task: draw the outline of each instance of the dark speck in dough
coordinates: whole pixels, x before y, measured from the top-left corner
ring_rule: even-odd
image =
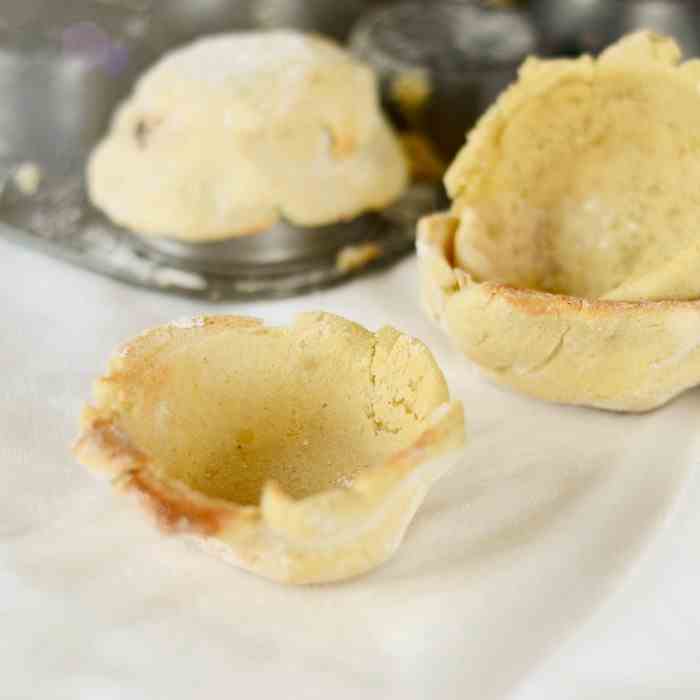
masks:
[[[134,126],[133,135],[140,149],[146,148],[151,129],[145,119],[139,119]]]

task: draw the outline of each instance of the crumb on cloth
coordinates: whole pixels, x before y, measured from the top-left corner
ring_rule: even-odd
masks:
[[[27,196],[32,196],[36,194],[41,184],[43,176],[41,168],[37,163],[28,161],[19,165],[14,174],[13,179],[18,190],[23,194]]]
[[[336,267],[339,272],[346,273],[360,269],[364,267],[381,256],[382,252],[382,248],[376,243],[371,242],[354,245],[344,246],[337,255],[336,260]]]

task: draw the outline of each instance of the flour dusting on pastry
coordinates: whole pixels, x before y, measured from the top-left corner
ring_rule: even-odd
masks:
[[[142,235],[171,237],[192,241],[216,240],[264,231],[282,218],[301,227],[313,227],[347,220],[366,212],[381,209],[399,199],[408,182],[408,166],[397,138],[380,109],[374,72],[332,41],[292,31],[232,33],[207,37],[168,53],[142,76],[128,100],[117,110],[108,133],[91,156],[87,170],[89,194],[94,204],[118,223]]]

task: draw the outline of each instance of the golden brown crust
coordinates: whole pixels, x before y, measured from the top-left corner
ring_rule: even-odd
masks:
[[[73,447],[75,452],[85,452],[89,450],[93,450],[103,455],[107,464],[120,470],[124,469],[123,465],[128,464],[130,469],[143,466],[147,460],[145,455],[128,443],[124,435],[109,418],[97,418],[90,421],[88,425],[84,425],[80,436]]]
[[[146,468],[126,473],[124,479],[119,481],[119,487],[128,490],[133,490],[140,496],[146,509],[152,514],[161,530],[167,533],[186,533],[207,536],[213,536],[232,524],[233,519],[239,515],[241,509],[224,502],[217,502],[217,499],[201,499],[196,493],[179,483],[166,483],[153,477]]]
[[[91,418],[87,415],[80,436],[72,448],[79,459],[111,473],[115,483],[121,490],[136,492],[145,508],[154,518],[159,527],[165,532],[175,532],[199,535],[214,535],[247,510],[227,502],[212,498],[204,499],[198,494],[181,483],[175,482],[168,483],[156,477],[152,471],[153,466],[144,453],[133,446],[124,431],[118,427],[115,418]]]
[[[595,299],[590,300],[577,297],[514,287],[510,285],[486,282],[482,284],[488,294],[506,299],[511,305],[531,316],[551,315],[575,313],[590,319],[606,317],[617,317],[622,313],[638,312],[649,313],[685,309],[691,311],[700,311],[700,301],[687,300],[619,301]]]

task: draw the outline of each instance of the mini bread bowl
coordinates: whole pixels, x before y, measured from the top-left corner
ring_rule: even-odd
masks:
[[[81,463],[112,475],[117,488],[136,494],[164,531],[192,536],[207,549],[263,577],[288,583],[317,583],[354,577],[379,565],[396,551],[407,527],[432,483],[454,465],[465,437],[461,403],[450,401],[445,379],[425,345],[388,327],[374,334],[340,317],[321,313],[301,314],[290,327],[267,327],[255,319],[229,316],[209,317],[149,330],[128,344],[111,360],[108,373],[96,382],[94,400],[84,411],[81,432],[73,450]]]
[[[419,223],[418,247],[423,305],[440,322],[460,350],[493,379],[532,396],[553,401],[623,411],[646,411],[661,405],[700,381],[700,280],[696,271],[700,256],[700,236],[697,229],[700,201],[695,191],[700,172],[700,61],[679,62],[680,52],[672,40],[645,31],[625,38],[595,59],[586,56],[575,60],[527,60],[518,80],[482,118],[445,176],[453,203],[451,211],[428,216]]]
[[[396,136],[380,109],[374,72],[334,42],[314,35],[283,30],[228,33],[208,36],[166,54],[139,78],[129,99],[116,110],[109,131],[93,152],[86,167],[90,200],[113,221],[145,237],[161,237],[194,243],[224,240],[268,231],[280,220],[309,231],[356,218],[365,213],[382,210],[399,199],[408,185],[408,165]]]

